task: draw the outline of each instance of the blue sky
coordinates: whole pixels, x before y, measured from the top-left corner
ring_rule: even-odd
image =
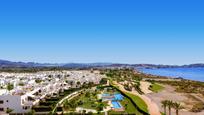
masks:
[[[85,63],[94,62],[107,62],[130,63],[142,63],[165,64],[179,64],[200,63],[204,63],[204,6],[204,1],[200,0],[0,0],[0,59],[4,59],[14,61],[55,62],[59,63],[70,62],[81,62]]]

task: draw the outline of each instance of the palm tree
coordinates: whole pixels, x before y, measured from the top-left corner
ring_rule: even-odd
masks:
[[[162,106],[164,109],[164,114],[166,115],[166,107],[168,106],[168,102],[169,101],[165,100],[161,102]]]
[[[180,114],[179,113],[179,110],[183,109],[183,108],[180,103],[175,102],[174,104],[173,102],[173,107],[176,111],[176,115]]]
[[[167,103],[169,111],[169,115],[171,115],[171,109],[173,105],[173,102],[170,100],[168,100]]]

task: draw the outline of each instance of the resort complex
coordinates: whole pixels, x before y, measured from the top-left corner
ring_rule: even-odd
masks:
[[[0,115],[204,115],[204,6],[204,0],[0,0]]]
[[[148,75],[139,72],[130,68],[101,68],[103,69],[65,70],[66,69],[49,71],[27,72],[0,72],[0,114],[4,115],[8,114],[13,115],[59,115],[82,114],[116,115],[119,114],[144,115],[181,115],[188,115],[195,114],[202,115],[203,106],[202,105],[203,101],[201,93],[202,93],[202,83],[179,79]],[[190,85],[190,86],[183,88],[182,82]],[[198,88],[193,92],[187,88]],[[179,83],[179,86],[173,83]],[[173,86],[177,86],[175,90]],[[192,105],[188,105],[189,102]]]
[[[87,114],[139,114],[149,114],[147,106],[143,100],[138,97],[134,95],[130,95],[126,92],[122,91],[123,90],[117,87],[121,86],[116,84],[116,80],[111,78],[108,71],[98,70],[57,70],[55,71],[42,71],[29,73],[25,72],[21,73],[3,72],[0,73],[1,78],[0,81],[1,90],[0,88],[0,114],[38,114],[40,115],[45,114],[78,114],[82,113]],[[139,82],[137,77],[135,82]],[[139,101],[133,99],[135,99],[135,96]],[[128,83],[127,81],[124,83]]]

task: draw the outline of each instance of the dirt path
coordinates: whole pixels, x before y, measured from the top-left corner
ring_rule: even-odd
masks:
[[[163,111],[163,108],[161,104],[161,101],[166,100],[172,100],[172,101],[181,103],[186,109],[183,109],[179,111],[179,115],[204,115],[204,111],[196,113],[190,112],[188,111],[192,106],[194,102],[194,100],[190,99],[187,95],[190,95],[188,94],[175,92],[175,88],[171,86],[167,85],[163,85],[165,89],[160,92],[156,93],[146,94],[146,96],[150,98],[156,103],[157,103],[157,104],[160,109],[160,111],[164,112]],[[176,114],[174,109],[172,109],[172,115],[175,115]],[[185,104],[186,100],[188,103],[188,105]],[[202,98],[200,101],[203,100]],[[196,98],[196,99],[200,100],[197,98]],[[197,95],[196,97],[198,97]]]
[[[204,103],[204,99],[199,96],[196,94],[189,94],[192,96],[197,99],[203,103]]]
[[[140,84],[140,88],[142,91],[143,92],[146,94],[151,93],[152,93],[151,89],[150,91],[149,88],[151,84],[151,83],[143,81],[141,81]]]
[[[118,82],[112,82],[115,84],[118,86],[119,86],[120,90],[122,90],[122,91],[130,93],[135,95],[139,97],[143,100],[145,100],[143,101],[147,104],[149,113],[151,115],[161,115],[161,114],[158,107],[156,103],[151,100],[151,99],[144,95],[140,95],[137,91],[133,90],[135,91],[129,91],[125,90],[123,86],[122,85],[117,83]]]

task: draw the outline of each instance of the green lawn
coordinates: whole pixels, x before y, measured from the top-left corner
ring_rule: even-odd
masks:
[[[80,101],[80,99],[83,103],[84,104],[78,106],[81,107],[88,109],[97,109],[97,103],[98,105],[97,98],[93,96],[87,97],[84,95],[83,95],[77,100]]]
[[[126,97],[125,97],[123,101],[120,101],[121,105],[125,108],[125,111],[124,112],[110,111],[107,113],[112,114],[131,114],[142,115],[135,107],[131,101]],[[127,105],[127,106],[124,105],[128,104]]]
[[[136,113],[137,111],[137,110],[132,103],[126,96],[124,99],[125,100],[120,101],[121,105],[125,108],[125,111],[129,113]],[[124,105],[128,104],[127,105],[127,106]]]
[[[112,114],[131,114],[142,115],[135,107],[130,100],[126,97],[124,97],[124,100],[120,101],[121,105],[125,108],[125,111],[124,112],[110,111],[107,113]],[[126,105],[127,103],[127,107]]]
[[[136,113],[131,113],[127,111],[122,112],[110,111],[107,113],[110,115],[119,115],[126,114],[139,115],[144,115],[138,111],[134,112]]]
[[[98,104],[100,104],[102,103],[98,101],[97,96],[98,95],[94,95],[91,93],[88,95],[85,94],[90,91],[86,91],[88,92],[84,92],[78,96],[73,98],[68,102],[72,104],[68,104],[73,106],[69,107],[69,111],[71,110],[75,110],[77,106],[78,107],[82,107],[88,109],[92,109],[97,110],[98,106]]]
[[[153,83],[149,89],[152,91],[157,93],[158,92],[164,89],[164,87],[156,83],[154,83],[154,85]]]
[[[138,107],[139,108],[145,112],[148,113],[148,111],[146,103],[139,97],[135,95],[129,93],[125,93],[127,96],[131,98]]]

